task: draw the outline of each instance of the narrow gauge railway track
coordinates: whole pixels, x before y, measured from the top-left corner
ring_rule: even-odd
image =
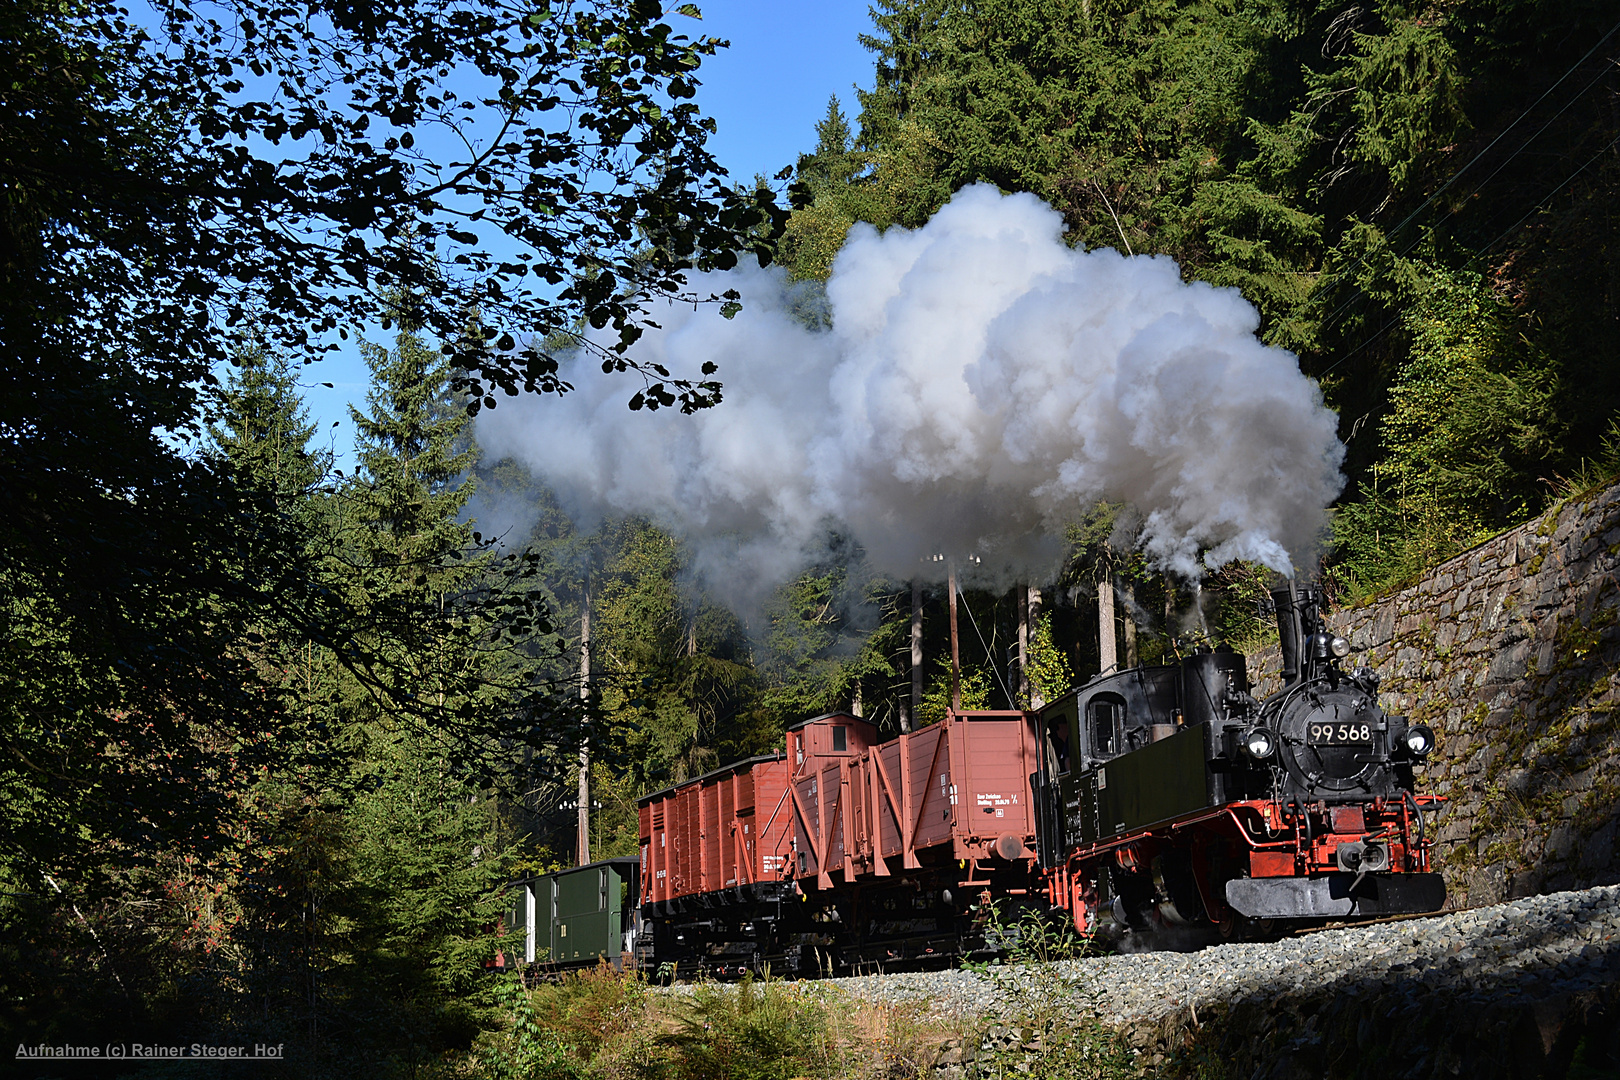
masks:
[[[1251,694],[1245,657],[1228,649],[1201,648],[1175,662],[1097,676],[1037,711],[948,710],[942,721],[886,740],[871,720],[833,712],[788,726],[782,750],[725,766],[639,799],[639,854],[512,883],[508,927],[527,931],[518,965],[591,966],[600,958],[648,972],[735,978],[750,972],[809,977],[1000,954],[1011,944],[986,909],[993,905],[1005,926],[1058,909],[1081,936],[1211,933],[1233,942],[1299,927],[1439,911],[1445,903],[1445,883],[1429,864],[1437,796],[1419,793],[1415,774],[1434,746],[1434,731],[1380,708],[1377,672],[1347,663],[1352,646],[1326,629],[1318,590],[1291,586],[1271,594],[1281,642],[1283,688],[1261,700]]]
[[[1299,937],[1334,930],[1349,929],[1446,916],[1485,909],[1497,905],[1469,905],[1469,906],[1447,909],[1439,912],[1421,913],[1410,913],[1350,922],[1332,922],[1319,926],[1295,928],[1282,937]]]

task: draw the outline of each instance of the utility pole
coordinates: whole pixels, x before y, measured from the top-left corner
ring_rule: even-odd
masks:
[[[949,611],[949,632],[951,656],[951,709],[959,711],[961,708],[959,643],[958,638],[957,611],[957,587],[954,560],[947,562],[948,569]]]
[[[1026,599],[1030,630],[1032,636],[1039,624],[1044,607],[1044,598],[1042,592],[1039,588],[1029,587],[1026,593]],[[1031,709],[1038,709],[1044,706],[1046,702],[1039,689],[1031,685],[1029,693],[1029,700]]]
[[[1137,640],[1137,628],[1135,619],[1136,603],[1133,585],[1128,582],[1119,590],[1125,604],[1125,609],[1122,627],[1125,650],[1125,667],[1134,668],[1139,665],[1139,656]]]
[[[583,866],[590,862],[590,837],[589,742],[588,735],[581,740],[578,782],[578,813],[577,864]],[[589,708],[591,661],[590,654],[590,595],[588,581],[584,591],[581,620],[582,633],[580,651],[580,696],[583,708],[582,713]]]
[[[1029,709],[1039,709],[1046,703],[1038,690],[1029,679],[1028,670],[1030,659],[1030,649],[1043,608],[1043,597],[1040,589],[1028,586],[1016,586],[1019,620],[1018,634],[1019,676],[1018,693]]]
[[[922,588],[920,578],[914,578],[911,582],[910,661],[910,671],[911,685],[909,711],[902,715],[902,731],[910,731],[915,723],[915,719],[921,706],[923,690],[922,602]]]

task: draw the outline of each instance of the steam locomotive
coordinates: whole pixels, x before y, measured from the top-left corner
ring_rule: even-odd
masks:
[[[1350,644],[1325,629],[1317,591],[1291,588],[1273,593],[1282,657],[1282,688],[1261,702],[1251,696],[1244,657],[1231,651],[1202,651],[1174,666],[1133,669],[1093,681],[1041,712],[1055,746],[1074,738],[1073,768],[1049,754],[1033,783],[1039,810],[1039,861],[1056,904],[1068,910],[1082,932],[1105,926],[1140,932],[1156,926],[1214,927],[1231,937],[1275,924],[1428,912],[1443,907],[1446,893],[1441,875],[1430,872],[1426,818],[1440,800],[1415,794],[1413,771],[1435,746],[1432,729],[1383,712],[1377,704],[1379,676],[1364,666],[1345,671]]]
[[[560,967],[607,959],[667,974],[824,974],[932,963],[1002,951],[1019,910],[1065,919],[1084,935],[1131,935],[1181,926],[1230,940],[1293,926],[1439,910],[1446,900],[1443,879],[1429,870],[1428,820],[1440,800],[1415,793],[1413,771],[1434,748],[1434,732],[1379,709],[1377,673],[1345,666],[1350,645],[1326,630],[1317,591],[1292,587],[1272,593],[1281,644],[1282,689],[1260,701],[1252,695],[1244,656],[1226,649],[1201,650],[1175,664],[1131,669],[1094,679],[1037,712],[950,712],[944,721],[884,742],[865,719],[837,712],[789,728],[784,752],[741,761],[640,799],[640,856],[518,883],[516,920],[530,929],[526,958]],[[608,871],[598,912],[559,912],[548,925],[536,897],[595,896]],[[598,923],[602,940],[548,952],[574,928]]]

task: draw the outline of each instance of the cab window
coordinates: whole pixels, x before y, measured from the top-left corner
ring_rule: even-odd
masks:
[[[1086,726],[1093,754],[1100,757],[1109,757],[1118,753],[1120,736],[1125,723],[1125,704],[1122,698],[1113,694],[1099,694],[1091,699],[1087,706],[1087,719]]]

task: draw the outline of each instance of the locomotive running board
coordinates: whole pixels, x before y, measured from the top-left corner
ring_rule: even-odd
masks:
[[[1352,892],[1356,874],[1335,872],[1322,878],[1244,878],[1228,881],[1225,888],[1226,900],[1233,909],[1250,918],[1335,918],[1425,913],[1437,911],[1445,904],[1446,890],[1442,876],[1436,873],[1368,874]]]

